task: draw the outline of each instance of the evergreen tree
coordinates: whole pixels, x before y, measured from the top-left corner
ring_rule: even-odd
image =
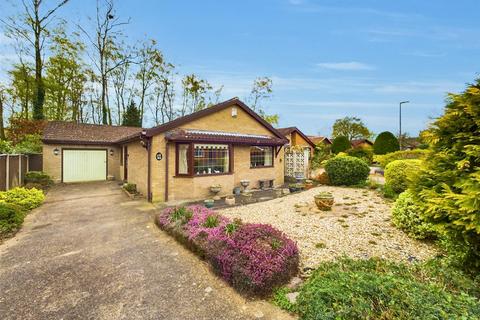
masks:
[[[126,112],[124,113],[123,118],[122,125],[125,126],[141,127],[142,125],[141,112],[136,106],[134,102],[132,101],[127,108]]]
[[[376,154],[382,155],[385,154],[392,152],[398,151],[400,148],[398,139],[390,132],[386,131],[379,134],[376,139],[373,146],[374,152]]]
[[[351,143],[347,137],[345,136],[338,136],[332,141],[332,145],[331,149],[333,153],[337,154],[341,152],[344,152],[351,148]]]

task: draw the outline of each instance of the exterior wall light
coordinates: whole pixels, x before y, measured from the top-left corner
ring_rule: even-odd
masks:
[[[109,151],[110,156],[113,156],[114,152],[113,148],[112,150],[111,148]]]
[[[53,151],[53,152],[55,156],[59,155],[59,151],[60,152],[58,148],[55,148]]]

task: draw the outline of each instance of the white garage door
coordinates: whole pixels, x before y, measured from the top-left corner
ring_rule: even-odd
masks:
[[[107,155],[106,150],[63,150],[63,182],[71,182],[94,181],[106,180],[107,172]]]

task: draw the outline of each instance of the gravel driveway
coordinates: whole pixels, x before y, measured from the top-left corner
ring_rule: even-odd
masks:
[[[313,268],[321,262],[334,259],[340,256],[345,255],[355,258],[381,257],[397,261],[407,261],[427,259],[436,254],[435,247],[426,243],[410,239],[401,231],[391,225],[391,205],[372,190],[325,186],[320,186],[307,191],[264,202],[221,210],[218,212],[233,218],[240,218],[246,222],[251,222],[271,224],[284,232],[297,242],[301,253],[301,267]],[[331,212],[321,212],[317,210],[312,196],[322,191],[327,191],[333,194],[336,204]]]
[[[0,245],[0,319],[7,319],[249,319],[259,317],[266,319],[289,319],[288,315],[264,301],[246,301],[209,272],[205,264],[155,227],[151,213],[153,207],[144,201],[132,201],[123,194],[115,182],[90,184],[77,184],[55,187],[48,194],[46,203],[28,216],[24,226],[17,236]]]

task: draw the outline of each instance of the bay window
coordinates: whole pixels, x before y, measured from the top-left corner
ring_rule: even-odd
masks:
[[[227,144],[205,144],[183,143],[179,143],[177,146],[177,175],[200,176],[208,175],[225,174],[231,173],[231,147]]]
[[[269,167],[273,167],[273,147],[269,146],[252,146],[250,149],[250,167],[253,168]]]

